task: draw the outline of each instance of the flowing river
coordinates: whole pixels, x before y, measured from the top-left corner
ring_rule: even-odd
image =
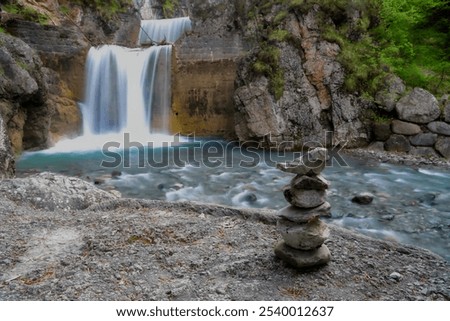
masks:
[[[110,154],[105,155],[98,148],[67,152],[75,145],[80,145],[79,141],[67,141],[66,148],[58,148],[40,152],[25,153],[18,163],[18,175],[24,175],[37,171],[50,171],[80,177],[98,183],[101,188],[119,190],[124,197],[173,201],[192,201],[237,207],[279,209],[287,205],[281,190],[294,175],[281,172],[275,168],[275,161],[292,159],[295,155],[288,153],[282,155],[249,149],[240,149],[223,141],[188,141],[177,143],[175,147],[164,147],[163,141],[171,141],[173,137],[159,136],[159,143],[150,148],[131,148],[128,153],[120,149],[109,149]],[[416,168],[345,158],[346,165],[335,163],[324,170],[323,176],[331,182],[327,200],[332,204],[332,217],[328,221],[357,231],[367,235],[426,248],[450,260],[450,171],[442,169]],[[354,195],[364,192],[371,193],[376,197],[371,205],[359,205],[351,202]]]

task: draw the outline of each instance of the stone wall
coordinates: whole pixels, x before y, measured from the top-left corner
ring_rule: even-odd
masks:
[[[217,39],[211,36],[201,34],[202,25],[197,25],[194,19],[194,31],[175,45],[175,57],[173,61],[172,84],[172,101],[171,128],[173,132],[180,132],[184,134],[194,133],[201,136],[220,136],[234,139],[234,104],[233,97],[237,72],[237,60],[241,55],[243,46],[238,36],[230,34],[226,39]]]
[[[374,123],[372,128],[374,141],[369,147],[369,149],[378,150],[384,150],[392,152],[400,152],[423,157],[442,157],[450,159],[450,102],[447,94],[439,101],[430,93],[423,89],[419,88],[415,88],[409,93],[403,94],[403,96],[397,95],[396,99],[391,100],[393,107],[391,114],[392,118],[381,119]],[[396,89],[391,87],[390,93]],[[381,105],[384,109],[386,109],[386,105]]]

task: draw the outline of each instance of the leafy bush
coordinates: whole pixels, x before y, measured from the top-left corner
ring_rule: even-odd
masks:
[[[395,73],[403,79],[408,87],[422,87],[438,95],[450,92],[450,7],[449,0],[275,0],[254,0],[252,9],[248,11],[247,18],[255,23],[255,37],[259,47],[256,59],[252,65],[254,73],[266,75],[270,81],[271,91],[278,99],[284,85],[282,80],[283,71],[279,66],[279,53],[276,55],[280,43],[293,40],[283,27],[285,19],[290,13],[303,14],[309,11],[315,4],[320,6],[322,36],[325,40],[339,44],[341,50],[338,59],[346,70],[345,89],[351,92],[357,92],[366,98],[373,97],[383,84],[383,80],[388,73]]]
[[[449,93],[450,87],[450,33],[450,5],[448,0],[383,0],[380,13],[382,20],[382,25],[378,28],[376,37],[382,42],[381,62],[391,67],[393,71],[406,81],[409,86],[417,86],[425,88],[437,94]]]
[[[253,63],[252,68],[255,73],[263,75],[269,79],[269,89],[276,99],[280,99],[283,93],[284,89],[284,72],[279,65],[280,53],[280,49],[277,47],[266,42],[263,42],[257,55],[257,60]]]

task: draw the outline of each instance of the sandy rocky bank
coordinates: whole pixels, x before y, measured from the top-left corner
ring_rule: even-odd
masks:
[[[82,180],[47,173],[43,173],[32,177],[1,181],[0,187],[0,300],[450,300],[449,266],[446,261],[426,250],[369,238],[331,224],[331,236],[327,243],[333,257],[329,265],[304,272],[293,270],[274,256],[273,249],[280,237],[275,228],[276,212],[261,210],[244,210],[201,204],[121,199]]]

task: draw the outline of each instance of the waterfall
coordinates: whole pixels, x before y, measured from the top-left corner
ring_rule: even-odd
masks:
[[[145,143],[151,140],[157,146],[162,146],[171,139],[169,124],[169,114],[171,106],[171,75],[172,45],[151,46],[146,48],[127,48],[114,45],[106,45],[98,47],[94,47],[89,50],[86,65],[85,99],[79,104],[83,117],[83,135],[72,140],[63,140],[48,151],[49,153],[98,150],[103,148],[105,142],[120,142],[124,140],[124,133],[128,133],[131,140]],[[164,20],[142,20],[143,31],[139,43],[148,44],[148,37],[159,42],[164,39],[168,42],[174,42],[192,27],[189,18],[179,18]]]
[[[187,17],[180,18],[167,19],[155,20],[143,20],[141,23],[141,30],[139,36],[139,45],[159,43],[164,42],[168,43],[173,43],[179,39],[183,34],[191,30],[191,20]]]
[[[85,93],[85,101],[80,104],[83,113],[84,127],[84,133],[94,135],[125,132],[136,134],[142,137],[151,132],[168,133],[168,112],[171,103],[170,96],[171,46],[155,46],[144,49],[132,49],[110,45],[97,48],[90,48],[87,60],[87,77]]]

